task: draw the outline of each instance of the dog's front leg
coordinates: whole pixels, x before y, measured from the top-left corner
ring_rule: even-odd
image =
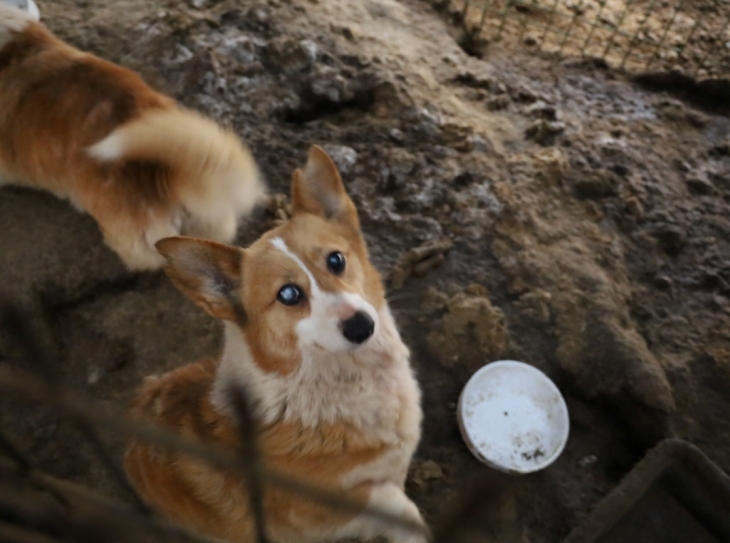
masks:
[[[388,523],[365,515],[361,515],[355,518],[337,532],[337,539],[351,537],[366,540],[378,537],[384,537],[391,543],[426,543],[430,540],[427,535],[428,530],[415,504],[408,498],[400,487],[392,482],[375,485],[371,488],[368,505],[391,513],[423,527],[423,531],[421,533]]]

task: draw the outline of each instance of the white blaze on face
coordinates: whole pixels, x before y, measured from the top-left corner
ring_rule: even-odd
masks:
[[[341,329],[341,321],[346,320],[354,315],[358,311],[362,311],[368,314],[373,320],[375,324],[375,331],[373,336],[377,335],[378,327],[378,316],[373,306],[366,301],[359,295],[347,292],[326,292],[322,291],[314,276],[301,259],[289,249],[282,238],[278,237],[271,240],[272,245],[295,262],[307,276],[310,284],[310,315],[298,323],[296,327],[300,347],[316,346],[331,352],[351,350],[358,346],[345,339]]]

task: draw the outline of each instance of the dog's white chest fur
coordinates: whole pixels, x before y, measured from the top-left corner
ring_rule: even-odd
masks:
[[[358,466],[343,478],[343,486],[350,487],[364,481],[385,480],[403,484],[409,461],[419,440],[422,415],[420,404],[420,391],[409,364],[409,352],[401,340],[389,311],[386,306],[379,313],[380,326],[369,342],[351,353],[332,353],[313,348],[302,353],[302,362],[299,368],[288,376],[263,372],[254,361],[243,334],[234,323],[225,323],[225,347],[212,398],[217,409],[230,414],[230,404],[226,392],[232,383],[244,386],[257,404],[258,414],[264,424],[280,421],[298,422],[306,426],[342,421],[353,425],[373,440],[385,444],[389,450],[371,464]]]

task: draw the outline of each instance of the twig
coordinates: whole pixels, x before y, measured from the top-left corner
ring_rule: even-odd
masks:
[[[33,365],[45,379],[49,386],[51,395],[55,395],[60,382],[60,378],[48,346],[41,340],[42,336],[29,315],[18,307],[6,303],[0,313],[0,325],[4,326],[10,333],[11,337],[29,358],[27,362]],[[73,423],[92,447],[95,453],[122,491],[131,497],[140,513],[148,515],[154,512],[129,482],[123,471],[113,459],[107,450],[106,446],[94,427],[88,424],[84,418],[73,417]]]
[[[241,441],[241,464],[245,471],[246,484],[249,500],[249,506],[254,522],[255,535],[257,543],[269,543],[266,527],[266,522],[263,503],[263,487],[261,463],[257,440],[257,424],[254,418],[250,400],[243,387],[234,387],[229,392],[236,414],[238,430]]]
[[[27,472],[32,469],[32,462],[22,454],[0,430],[0,448],[11,458],[15,461],[18,466],[22,471]]]
[[[77,418],[75,421],[75,425],[92,447],[97,456],[111,474],[123,491],[132,498],[136,508],[142,515],[151,515],[155,513],[153,509],[145,502],[139,494],[129,482],[125,474],[111,456],[106,446],[93,427],[89,425],[87,421]]]
[[[26,475],[31,475],[35,470],[33,463],[12,443],[10,439],[1,432],[0,433],[0,447],[15,463],[18,471]],[[64,495],[51,488],[45,488],[57,501],[60,504],[67,507],[68,505],[68,501]]]
[[[0,540],[4,543],[58,543],[58,541],[40,534],[19,527],[5,522],[0,521]]]
[[[121,412],[94,404],[83,398],[82,394],[51,387],[41,379],[20,370],[0,367],[0,386],[20,399],[31,399],[55,408],[69,415],[81,418],[96,427],[103,427],[127,438],[136,438],[200,459],[217,468],[239,474],[245,477],[246,469],[239,456],[232,451],[215,446],[204,445],[181,437],[170,431],[126,418]],[[323,489],[287,476],[269,467],[261,466],[261,476],[266,482],[285,491],[302,496],[316,503],[347,513],[364,515],[378,521],[399,527],[410,532],[427,535],[427,530],[418,523],[385,510],[350,499],[342,494]]]
[[[60,480],[36,470],[26,474],[17,472],[14,464],[0,457],[0,506],[4,518],[12,519],[15,526],[58,538],[65,542],[84,543],[97,543],[102,540],[108,543],[170,542],[178,540],[188,543],[214,543],[213,539],[193,534],[176,524],[158,517],[143,516],[135,509],[96,494],[67,481]],[[49,490],[55,495],[60,494],[68,498],[69,506],[63,507],[45,498]],[[6,542],[2,529],[0,529],[0,541]]]

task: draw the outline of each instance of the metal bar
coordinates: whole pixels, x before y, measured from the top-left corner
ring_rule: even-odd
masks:
[[[661,49],[665,40],[679,13],[681,8],[684,4],[685,0],[680,0],[678,5],[675,9],[672,17],[667,25],[665,26],[664,31],[659,41],[653,54],[649,56],[646,64],[644,69],[648,71],[655,57]]]
[[[53,394],[60,381],[56,367],[52,362],[52,356],[49,351],[49,347],[39,340],[41,335],[30,316],[19,309],[8,305],[3,312],[0,325],[5,325],[11,332],[12,340],[29,356],[29,360],[45,378]],[[123,471],[116,463],[106,449],[106,447],[93,428],[83,419],[76,418],[73,422],[84,437],[89,442],[97,456],[121,489],[132,498],[139,512],[145,514],[152,514],[151,509],[128,481]]]
[[[95,453],[122,491],[132,499],[138,512],[144,515],[150,515],[154,514],[154,510],[150,507],[129,482],[124,472],[113,459],[106,446],[94,429],[87,421],[77,418],[73,421],[77,428],[84,437],[90,444]]]
[[[11,524],[6,522],[0,521],[0,540],[4,543],[59,543],[59,539],[51,538],[37,532],[28,530]]]
[[[51,406],[68,415],[86,420],[89,424],[105,428],[127,438],[137,438],[197,458],[217,468],[243,475],[247,467],[241,465],[240,455],[220,447],[205,445],[183,438],[168,430],[128,419],[120,411],[97,405],[87,400],[79,393],[66,391],[59,387],[54,390],[44,381],[35,376],[19,370],[12,371],[6,367],[0,367],[0,388],[4,388],[9,394],[24,400],[30,399]],[[283,490],[306,498],[313,502],[344,512],[363,515],[377,521],[397,526],[410,532],[427,535],[426,529],[419,524],[382,508],[370,506],[351,499],[339,492],[333,492],[290,477],[266,466],[262,466],[262,476],[266,482]]]
[[[4,450],[10,459],[15,462],[20,472],[21,473],[29,477],[35,470],[32,462],[12,443],[10,439],[1,432],[0,433],[0,449]],[[55,498],[58,503],[65,507],[68,507],[68,500],[64,495],[51,488],[43,488],[51,495]]]
[[[76,525],[90,518],[95,522],[95,527],[111,522],[116,522],[116,527],[121,523],[131,528],[135,525],[147,527],[154,533],[163,535],[153,540],[171,543],[170,535],[176,535],[179,540],[191,543],[220,543],[220,540],[216,540],[200,535],[194,535],[186,529],[166,519],[156,516],[141,516],[134,509],[68,481],[59,479],[37,470],[34,470],[27,474],[27,480],[33,487],[66,497],[69,504],[73,504],[73,508],[69,505],[64,507],[68,510],[68,514],[62,514],[63,518]],[[9,478],[15,475],[15,466],[8,460],[0,457],[0,480],[7,483]],[[91,534],[96,534],[93,542],[98,543],[98,531]],[[0,485],[0,500],[2,500],[3,485]],[[132,543],[140,543],[139,539],[132,538]],[[88,534],[88,526],[83,530]],[[109,533],[104,535],[118,535]],[[149,538],[143,541],[150,542]]]
[[[0,447],[18,466],[22,471],[27,472],[32,469],[32,462],[22,454],[2,432],[0,430]]]
[[[242,466],[246,467],[246,484],[249,500],[249,506],[254,522],[255,537],[257,543],[269,543],[266,526],[263,499],[263,486],[261,462],[258,446],[257,423],[253,414],[253,408],[249,398],[241,386],[229,391],[236,414],[238,430],[241,441]]]

